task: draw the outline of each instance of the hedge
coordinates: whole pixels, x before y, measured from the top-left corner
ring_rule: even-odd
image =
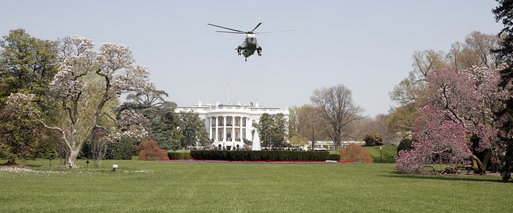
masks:
[[[329,155],[327,159],[327,160],[331,160],[340,161],[340,154],[329,154]]]
[[[269,150],[257,151],[234,151],[212,150],[194,150],[189,153],[193,159],[200,160],[221,160],[244,161],[244,160],[251,161],[297,161],[295,160],[304,161],[324,161],[328,159],[329,151],[273,151]]]
[[[187,152],[176,152],[170,151],[166,154],[168,154],[169,159],[192,159],[191,154]]]

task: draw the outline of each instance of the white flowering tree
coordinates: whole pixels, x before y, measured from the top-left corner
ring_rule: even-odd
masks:
[[[124,137],[139,138],[144,138],[147,134],[142,125],[145,119],[131,111],[122,112],[120,116],[109,114],[107,103],[118,99],[121,94],[134,93],[149,87],[149,71],[147,67],[133,64],[134,60],[128,47],[109,43],[103,44],[97,52],[94,48],[93,41],[77,36],[63,38],[59,43],[59,55],[61,62],[58,72],[49,86],[52,93],[66,115],[64,121],[56,125],[49,125],[40,119],[41,123],[47,128],[59,131],[63,142],[69,150],[68,165],[76,168],[75,161],[85,142],[98,135],[98,129],[107,134],[100,134],[110,141],[120,140]],[[101,90],[87,90],[87,78],[94,74],[100,82]],[[106,120],[110,120],[122,128],[109,128],[101,125]],[[101,98],[91,98],[93,95]]]

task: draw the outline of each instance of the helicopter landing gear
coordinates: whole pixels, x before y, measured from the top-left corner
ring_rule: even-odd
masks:
[[[247,62],[247,58],[245,58],[245,62]]]
[[[242,50],[241,46],[238,46],[237,50],[236,48],[238,55],[241,55],[241,50]]]
[[[257,48],[257,52],[258,56],[262,56],[262,48],[258,47],[260,48]]]

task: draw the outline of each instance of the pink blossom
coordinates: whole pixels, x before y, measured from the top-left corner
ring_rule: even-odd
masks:
[[[434,70],[426,75],[427,87],[424,91],[426,98],[418,112],[419,116],[413,128],[414,137],[419,141],[413,145],[414,149],[409,151],[400,152],[396,160],[395,168],[404,173],[411,173],[418,172],[423,166],[435,163],[456,164],[466,164],[472,156],[470,139],[473,135],[479,137],[479,146],[477,151],[482,151],[487,149],[497,150],[497,137],[500,118],[494,117],[494,112],[503,108],[502,101],[512,96],[504,89],[499,87],[500,75],[498,69],[493,69],[478,67],[466,70],[456,70],[451,66],[447,66],[441,69]],[[498,152],[494,152],[494,157],[498,158]]]

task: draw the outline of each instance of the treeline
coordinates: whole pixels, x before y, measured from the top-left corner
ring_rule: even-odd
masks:
[[[206,131],[197,114],[191,113],[175,113],[176,104],[165,100],[168,94],[161,90],[157,90],[149,80],[149,68],[135,64],[130,49],[125,46],[107,43],[96,49],[92,41],[78,36],[72,36],[54,41],[40,39],[31,36],[22,29],[12,30],[0,39],[0,157],[8,159],[8,163],[15,163],[16,159],[40,157],[66,158],[69,166],[74,167],[76,157],[94,158],[99,161],[104,158],[130,158],[135,152],[135,148],[142,139],[151,139],[157,141],[164,149],[180,149],[198,143],[207,143]],[[120,95],[127,95],[126,102],[121,104]]]

